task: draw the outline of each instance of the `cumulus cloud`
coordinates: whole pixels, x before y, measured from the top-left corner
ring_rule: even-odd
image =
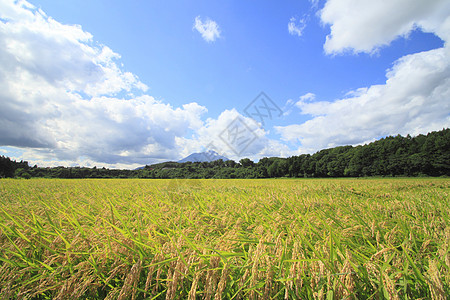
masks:
[[[288,30],[289,34],[293,35],[302,36],[304,30],[306,26],[306,19],[304,18],[298,20],[294,17],[292,17],[289,22],[288,25]]]
[[[183,151],[182,153],[185,157],[191,153],[209,150],[213,150],[226,157],[237,161],[245,157],[256,160],[266,156],[282,156],[284,157],[295,154],[287,146],[278,141],[268,138],[268,132],[264,129],[253,119],[240,114],[236,109],[224,110],[216,119],[208,118],[203,126],[197,130],[192,138],[186,138],[180,137],[176,139],[179,146]]]
[[[276,128],[285,140],[300,141],[303,147],[310,152],[323,148],[332,147],[339,145],[363,143],[385,135],[398,134],[420,134],[450,126],[450,104],[448,100],[450,96],[450,52],[447,47],[406,56],[398,60],[392,69],[387,72],[387,79],[385,84],[372,86],[349,93],[349,97],[332,102],[322,101],[310,102],[304,98],[299,100],[296,104],[303,114],[310,115],[312,119],[302,124],[297,124]]]
[[[194,21],[194,25],[193,28],[197,30],[201,35],[204,40],[208,42],[213,42],[218,38],[220,38],[220,34],[221,34],[218,24],[214,21],[208,18],[203,22],[200,17],[201,16],[197,16]]]
[[[330,25],[331,32],[327,37],[324,46],[326,54],[335,54],[347,51],[372,53],[381,47],[387,45],[399,36],[407,36],[412,30],[419,28],[426,32],[432,32],[445,41],[449,41],[450,29],[450,19],[449,14],[450,2],[445,0],[419,0],[415,1],[403,0],[380,1],[362,0],[328,0],[320,13],[321,21],[325,24]]]
[[[253,119],[246,117],[242,115],[234,109],[223,111],[216,119],[208,118],[203,126],[196,131],[196,137],[190,142],[194,142],[200,150],[208,150],[208,148],[213,148],[218,152],[230,158],[237,159],[248,156],[256,155],[263,147],[262,143],[265,139],[266,133]]]
[[[161,102],[146,94],[147,86],[140,81],[136,75],[122,70],[116,62],[121,57],[106,46],[94,42],[91,35],[78,26],[61,24],[27,2],[0,1],[0,97],[1,101],[0,120],[0,145],[25,148],[26,154],[41,162],[55,161],[95,163],[114,165],[121,164],[145,164],[159,159],[178,158],[176,138],[201,127],[203,123],[201,116],[208,110],[196,103],[190,103],[177,108]]]
[[[216,149],[233,159],[238,159],[247,156],[257,159],[260,153],[279,155],[288,149],[266,138],[267,133],[254,121],[241,115],[235,110],[226,110],[216,119],[201,119],[208,110],[194,101],[175,108],[146,94],[147,88],[133,73],[124,71],[118,62],[121,56],[106,46],[93,41],[93,36],[77,25],[61,24],[27,2],[0,1],[0,146],[6,146],[10,149],[20,149],[13,153],[22,153],[17,159],[25,159],[42,166],[72,165],[117,167],[134,167],[161,161],[176,160],[193,152],[203,150],[214,143]],[[256,137],[243,149],[233,149],[234,144],[228,141],[230,125],[236,119],[242,120],[249,130],[242,136]],[[198,17],[200,31],[206,40],[213,40],[220,36],[217,25],[211,21],[201,22]]]
[[[331,33],[328,37],[324,46],[327,53],[341,52],[347,50],[355,52],[370,52],[417,27],[435,34],[445,41],[445,47],[404,56],[396,61],[391,69],[387,70],[385,84],[376,85],[360,88],[347,94],[345,98],[334,101],[311,101],[316,97],[312,94],[303,95],[296,104],[302,114],[309,115],[311,119],[302,124],[275,127],[284,140],[300,142],[304,152],[313,152],[323,148],[349,144],[359,144],[371,141],[382,136],[401,134],[418,134],[450,127],[450,48],[448,44],[450,31],[450,3],[446,1],[391,1],[387,2],[363,1],[329,0],[321,12],[322,21],[331,25]]]
[[[298,101],[296,104],[296,106],[300,106],[301,103],[312,101],[315,99],[316,95],[314,93],[310,93],[310,92],[305,94],[301,96],[300,97],[299,103]]]

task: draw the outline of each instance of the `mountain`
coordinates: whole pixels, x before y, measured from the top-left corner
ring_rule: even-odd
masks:
[[[229,159],[225,157],[220,155],[216,152],[212,150],[209,150],[204,152],[198,153],[194,153],[178,161],[179,163],[190,162],[209,162],[218,160],[222,159],[224,161],[228,161]]]

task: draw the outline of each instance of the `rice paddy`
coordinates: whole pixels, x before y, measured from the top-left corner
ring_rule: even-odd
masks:
[[[184,180],[64,180],[58,179],[0,180],[0,299],[329,299],[445,299],[450,293],[450,179],[360,179]]]

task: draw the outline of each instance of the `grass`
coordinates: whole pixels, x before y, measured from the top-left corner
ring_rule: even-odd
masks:
[[[6,299],[242,299],[445,299],[450,292],[450,213],[450,179],[430,179],[224,180],[54,180],[47,179],[15,180],[1,179],[0,184],[0,298]]]

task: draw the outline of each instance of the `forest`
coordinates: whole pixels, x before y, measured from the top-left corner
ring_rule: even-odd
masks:
[[[371,143],[359,146],[342,146],[321,150],[313,154],[304,154],[287,158],[269,157],[264,157],[256,163],[246,157],[237,162],[232,160],[226,161],[219,160],[211,162],[187,162],[183,163],[169,162],[149,165],[137,170],[76,167],[64,167],[44,168],[36,166],[31,167],[26,161],[18,162],[4,156],[0,156],[0,178],[4,177],[29,178],[35,177],[48,178],[159,178],[163,179],[180,178],[188,178],[192,179],[203,178],[275,178],[279,177],[306,178],[351,177],[386,176],[390,177],[401,176],[450,176],[450,128],[413,137],[409,135],[405,137],[400,135],[386,137]]]

